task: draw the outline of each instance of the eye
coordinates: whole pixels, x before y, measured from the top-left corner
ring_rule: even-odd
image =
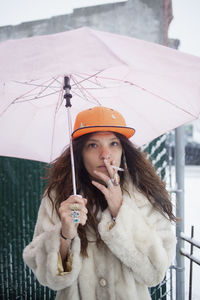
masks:
[[[97,144],[95,143],[89,143],[87,146],[87,148],[96,148],[97,146]]]
[[[113,146],[119,146],[120,143],[118,141],[114,141],[110,144]]]

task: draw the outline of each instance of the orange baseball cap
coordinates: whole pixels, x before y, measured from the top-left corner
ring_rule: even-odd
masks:
[[[129,138],[134,135],[135,131],[135,129],[126,126],[126,124],[125,120],[122,115],[118,112],[110,108],[108,108],[101,106],[97,106],[83,111],[77,114],[74,126],[72,135],[73,139],[75,139],[83,135],[94,132],[105,131],[110,131],[114,132],[119,133]]]

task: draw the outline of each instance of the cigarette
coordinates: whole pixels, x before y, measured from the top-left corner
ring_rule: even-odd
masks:
[[[111,165],[112,168],[118,171],[124,171],[124,169],[113,165]]]

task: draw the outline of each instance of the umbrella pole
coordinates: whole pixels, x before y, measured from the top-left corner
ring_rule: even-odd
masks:
[[[177,243],[176,248],[176,299],[185,300],[185,267],[184,256],[180,252],[181,248],[184,248],[184,242],[180,236],[183,231],[184,233],[184,176],[185,156],[184,133],[184,125],[175,130],[175,139],[176,143],[175,154],[176,160],[175,158],[176,180],[177,189],[176,198],[176,216],[182,220],[176,223],[176,229]]]
[[[68,117],[68,125],[70,141],[70,149],[71,161],[72,175],[73,193],[75,195],[77,194],[76,189],[76,183],[75,172],[74,155],[73,151],[72,134],[72,124],[70,110],[71,105],[72,107],[70,100],[72,97],[72,95],[70,93],[71,88],[70,83],[70,78],[66,76],[64,78],[64,84],[63,89],[65,90],[65,94],[64,97],[66,100],[67,113]]]

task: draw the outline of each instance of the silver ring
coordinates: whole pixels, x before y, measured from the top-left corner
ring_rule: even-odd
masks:
[[[71,211],[71,217],[76,218],[80,216],[80,212],[76,210],[72,210],[74,211]]]
[[[79,223],[80,221],[81,220],[77,217],[75,218],[73,218],[73,223]]]
[[[113,182],[111,178],[110,178],[107,183],[107,187],[110,188],[114,187],[113,186]]]

